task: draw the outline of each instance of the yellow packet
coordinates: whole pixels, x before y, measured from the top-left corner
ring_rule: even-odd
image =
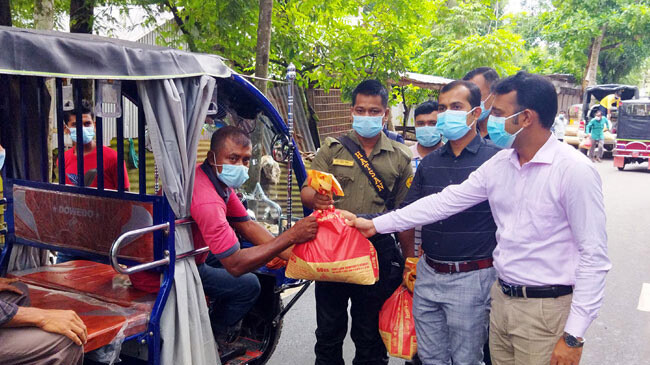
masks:
[[[336,178],[332,174],[315,170],[307,170],[307,184],[318,192],[322,194],[326,194],[332,196],[332,194],[339,196],[344,196],[344,193],[339,183]]]

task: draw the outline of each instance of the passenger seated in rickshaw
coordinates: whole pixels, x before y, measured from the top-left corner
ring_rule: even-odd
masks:
[[[78,315],[72,311],[42,309],[30,307],[30,299],[27,285],[15,279],[0,278],[0,345],[0,358],[4,364],[46,363],[55,365],[82,364],[84,356],[83,346],[87,338],[87,330],[85,325]],[[0,170],[3,167],[6,155],[4,148],[0,145]]]
[[[30,307],[30,299],[27,285],[14,279],[0,278],[0,344],[0,358],[5,365],[18,364],[45,364],[62,365],[83,364],[84,353],[83,346],[86,341],[87,335],[86,325],[74,311],[64,310],[43,309]]]
[[[197,256],[196,262],[206,295],[215,302],[211,309],[213,330],[221,351],[232,351],[230,345],[237,338],[242,319],[254,305],[260,290],[260,285],[256,276],[250,272],[262,266],[277,256],[288,258],[287,249],[294,244],[308,241],[314,239],[317,229],[316,218],[308,217],[297,222],[294,226],[277,237],[275,237],[259,224],[251,220],[245,208],[237,196],[234,189],[240,187],[248,178],[248,168],[252,151],[251,142],[247,135],[234,126],[225,126],[213,133],[209,150],[203,163],[197,166],[191,205],[191,215],[196,223],[193,227],[194,248],[210,247],[211,255]],[[237,234],[249,241],[255,246],[241,250]]]

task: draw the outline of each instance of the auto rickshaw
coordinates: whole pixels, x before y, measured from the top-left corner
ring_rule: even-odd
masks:
[[[638,99],[639,95],[638,87],[634,86],[615,84],[605,84],[588,87],[585,91],[581,110],[581,117],[578,129],[575,134],[578,138],[569,138],[567,142],[585,153],[590,149],[585,146],[586,138],[585,127],[594,116],[597,110],[600,109],[600,101],[607,96],[614,93],[618,90],[622,90],[621,100]],[[612,107],[610,122],[612,126],[612,130],[608,130],[604,132],[604,147],[606,151],[611,152],[614,148],[616,137],[616,125],[618,117],[618,113],[616,107]]]
[[[269,101],[252,83],[226,66],[220,56],[194,53],[90,35],[0,27],[0,142],[7,150],[7,161],[2,171],[5,230],[0,259],[0,276],[16,277],[29,285],[32,306],[76,311],[88,327],[87,358],[109,364],[120,358],[132,363],[167,364],[214,364],[219,361],[212,336],[206,299],[192,258],[208,249],[193,249],[189,211],[195,166],[204,158],[209,139],[200,136],[228,123],[259,135],[258,152],[287,167],[285,190],[253,180],[241,194],[251,214],[278,234],[298,216],[311,213],[307,210],[292,213],[292,191],[306,179],[306,171],[292,133],[291,107],[292,73],[288,73],[289,87],[288,124]],[[263,287],[257,303],[244,320],[240,340],[247,347],[245,354],[225,360],[226,364],[265,364],[269,359],[281,334],[282,318],[310,283],[284,280],[283,270],[260,270],[257,274]],[[93,179],[77,178],[74,184],[66,184],[64,152],[69,147],[63,112],[75,110],[80,121],[82,98],[94,99],[97,150],[96,187],[90,186]],[[101,147],[113,142],[117,149],[117,167],[128,161],[131,190],[125,189],[123,169],[117,168],[117,190],[106,189]],[[133,289],[127,276],[151,269],[161,274],[160,290],[152,294]],[[57,251],[85,258],[55,265],[53,255]],[[289,287],[302,287],[287,304],[283,304],[280,294]],[[83,144],[78,143],[77,171],[84,171]],[[76,123],[76,135],[83,136],[82,123]],[[284,201],[269,199],[269,195],[283,197]]]
[[[640,99],[623,101],[619,110],[619,115],[616,146],[613,151],[614,161],[614,166],[620,170],[624,170],[626,165],[636,162],[637,163],[649,162],[650,156],[650,99]],[[650,169],[649,163],[648,169]]]

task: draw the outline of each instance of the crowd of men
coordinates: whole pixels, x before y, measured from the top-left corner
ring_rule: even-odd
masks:
[[[346,195],[334,200],[306,185],[301,188],[302,204],[313,209],[341,208],[349,222],[369,238],[378,253],[379,281],[371,286],[324,282],[315,283],[317,325],[315,351],[317,365],[344,365],[342,348],[351,316],[351,336],[356,348],[353,364],[388,364],[388,355],[378,331],[378,314],[384,302],[402,282],[405,257],[419,257],[413,307],[418,344],[417,362],[434,365],[495,363],[500,365],[579,364],[586,330],[597,315],[603,296],[605,276],[611,265],[607,256],[604,208],[600,177],[589,160],[571,147],[557,140],[550,132],[558,109],[555,88],[546,78],[524,72],[502,79],[492,68],[481,67],[442,88],[437,101],[427,101],[415,109],[415,132],[417,143],[409,147],[391,138],[385,129],[389,115],[387,91],[379,81],[365,80],[353,90],[350,114],[353,130],[341,137],[325,139],[310,167],[334,174]],[[206,294],[213,299],[212,316],[214,331],[222,353],[240,351],[234,345],[242,319],[259,297],[259,281],[249,272],[279,256],[287,259],[291,245],[314,239],[318,224],[313,217],[304,218],[277,238],[251,219],[234,192],[247,180],[252,150],[251,141],[243,131],[228,125],[214,132],[206,159],[197,166],[191,210],[195,248],[209,246],[211,253],[195,260]],[[26,319],[24,286],[0,280],[0,339],[7,334],[6,327],[29,326],[31,337],[44,331],[60,334],[49,338],[42,355],[52,363],[80,363],[86,328],[74,313],[47,313],[58,320],[55,328],[45,322]],[[66,153],[66,182],[73,183],[82,177],[89,186],[96,186],[94,119],[90,110],[83,110],[83,136],[76,136],[74,113],[65,119],[74,144],[84,140],[85,174],[76,172],[76,147]],[[160,274],[147,273],[132,280],[135,287],[153,291],[160,286]],[[117,171],[115,151],[104,146],[104,168]],[[104,173],[107,189],[116,188],[109,171]],[[255,244],[252,248],[240,249],[239,236]]]

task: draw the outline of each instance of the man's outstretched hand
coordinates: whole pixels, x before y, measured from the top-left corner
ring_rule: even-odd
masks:
[[[300,220],[293,225],[286,233],[291,235],[291,243],[296,244],[301,243],[313,240],[315,238],[318,228],[318,224],[316,218],[312,216],[308,216]]]
[[[357,228],[364,236],[368,238],[374,236],[377,232],[373,223],[372,220],[368,220],[363,218],[358,218],[355,214],[341,209],[340,213],[344,217],[346,222],[349,226]]]

